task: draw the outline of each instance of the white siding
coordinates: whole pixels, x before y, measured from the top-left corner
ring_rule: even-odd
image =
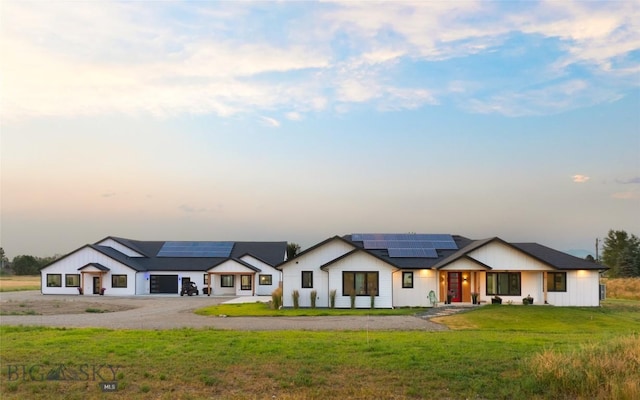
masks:
[[[145,256],[125,246],[120,243],[115,241],[109,238],[98,243],[98,245],[110,247],[130,257],[143,257]]]
[[[81,274],[81,280],[84,275],[83,287],[85,295],[93,295],[93,281],[92,277],[97,275],[83,274],[77,269],[91,263],[98,263],[110,269],[107,273],[102,274],[102,280],[101,285],[105,289],[105,295],[132,295],[136,294],[136,281],[135,277],[136,273],[133,269],[89,247],[85,247],[51,264],[41,271],[41,289],[43,294],[78,294],[78,289],[75,287],[65,287],[65,274]],[[47,287],[47,274],[62,274],[62,287]],[[112,275],[127,275],[127,288],[112,288]]]
[[[241,260],[250,264],[260,269],[262,271],[257,273],[256,272],[254,284],[256,289],[255,294],[263,296],[270,296],[273,291],[278,288],[281,280],[281,272],[273,267],[249,255],[244,255],[246,256],[241,257]],[[259,275],[271,275],[272,279],[272,285],[259,285]]]
[[[482,270],[483,272],[487,268],[478,263],[473,261],[466,258],[461,258],[457,260],[440,269],[442,271],[455,271]]]
[[[320,269],[320,266],[345,254],[354,249],[354,247],[336,238],[309,252],[301,255],[289,261],[282,266],[283,295],[283,303],[284,307],[293,307],[292,292],[297,289],[300,293],[300,307],[310,307],[310,293],[313,289],[317,291],[319,298],[316,303],[316,307],[328,307],[329,303],[329,298],[328,273]],[[301,288],[302,280],[302,271],[313,271],[313,288]]]
[[[333,290],[337,290],[336,301],[336,308],[350,308],[350,298],[349,294],[343,292],[343,272],[378,272],[378,296],[375,297],[374,304],[375,308],[393,308],[393,293],[392,275],[394,268],[383,261],[363,252],[358,252],[342,259],[328,267],[329,273],[329,291]],[[370,308],[370,296],[356,296],[355,303],[356,308]]]
[[[493,271],[523,271],[527,270],[538,271],[553,271],[554,269],[519,250],[510,247],[500,242],[494,242],[486,245],[469,253],[469,256],[491,267]]]
[[[599,306],[599,272],[594,270],[589,271],[585,270],[580,270],[576,271],[566,271],[567,275],[567,292],[548,292],[547,298],[548,304],[559,306]]]
[[[420,270],[398,270],[393,273],[393,307],[422,307],[431,306],[428,296],[430,291],[433,290],[437,298],[438,292],[437,275],[435,271],[424,269]],[[413,272],[413,288],[402,288],[402,278],[403,272]]]

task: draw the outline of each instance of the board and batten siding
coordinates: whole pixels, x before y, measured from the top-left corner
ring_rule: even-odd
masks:
[[[566,272],[567,280],[567,292],[548,292],[547,297],[548,304],[559,306],[600,306],[599,295],[599,272],[596,270],[577,270],[575,271],[557,271],[560,272]]]
[[[471,251],[468,255],[474,259],[479,261],[491,267],[493,271],[523,271],[527,270],[538,271],[553,271],[554,269],[521,251],[496,241],[488,244],[475,250]]]
[[[73,253],[58,260],[41,270],[41,290],[42,294],[78,294],[78,287],[66,287],[65,274],[77,274],[84,277],[82,284],[85,295],[93,295],[93,282],[91,274],[83,274],[77,269],[90,263],[98,263],[110,269],[102,275],[102,287],[105,288],[105,295],[136,295],[136,271],[129,267],[87,246],[78,250]],[[112,288],[112,275],[127,275],[127,288]],[[62,287],[47,287],[47,274],[61,274],[62,283]]]
[[[282,265],[283,295],[283,307],[293,307],[293,303],[292,294],[294,290],[298,290],[300,294],[299,303],[300,307],[311,307],[310,292],[316,289],[318,298],[316,301],[316,307],[329,307],[328,273],[320,269],[321,266],[353,250],[355,247],[336,238],[327,242],[321,246],[294,258]],[[313,288],[302,288],[302,271],[313,271]]]
[[[432,306],[428,296],[432,289],[437,296],[438,290],[437,275],[435,271],[426,269],[418,270],[396,270],[393,274],[393,307],[425,307]],[[402,288],[402,280],[403,272],[413,272],[413,288]]]
[[[212,288],[213,295],[226,295],[251,296],[254,290],[256,282],[255,282],[258,272],[251,269],[233,260],[227,260],[208,270],[213,273]],[[241,290],[241,275],[250,275],[252,280],[252,286],[251,290]],[[221,275],[234,275],[234,287],[221,287]]]
[[[246,255],[240,258],[243,261],[261,270],[260,272],[256,272],[254,284],[256,289],[254,294],[262,296],[270,296],[273,291],[279,287],[281,279],[281,272],[275,268],[268,264],[250,255]],[[260,285],[259,276],[262,275],[272,275],[272,285]]]
[[[98,243],[98,245],[112,248],[130,257],[145,257],[145,256],[128,247],[127,247],[120,243],[110,238],[108,238]]]
[[[329,275],[328,286],[328,291],[336,290],[336,300],[335,304],[336,308],[350,308],[350,298],[349,293],[344,293],[343,288],[343,272],[378,272],[378,294],[375,298],[374,303],[374,308],[393,308],[393,272],[395,268],[383,261],[364,252],[360,251],[342,259],[328,266]],[[370,308],[370,296],[355,296],[355,308]]]

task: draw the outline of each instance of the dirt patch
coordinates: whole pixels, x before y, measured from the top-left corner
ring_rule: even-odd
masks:
[[[59,300],[27,300],[23,301],[8,301],[0,303],[0,315],[49,315],[70,314],[93,313],[103,313],[129,310],[137,307],[119,304],[109,304],[94,302]]]

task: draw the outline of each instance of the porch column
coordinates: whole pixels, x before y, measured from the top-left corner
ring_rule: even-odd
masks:
[[[547,304],[547,282],[548,278],[547,271],[544,271],[543,274],[543,304]]]
[[[84,285],[83,287],[84,279],[84,271],[81,271],[80,286],[81,295],[82,294],[84,294]]]
[[[207,294],[209,297],[211,294],[211,283],[212,277],[213,275],[209,272],[207,272],[208,277],[207,280],[207,285],[208,289]]]

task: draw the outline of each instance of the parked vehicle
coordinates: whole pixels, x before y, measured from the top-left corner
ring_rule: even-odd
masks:
[[[183,296],[186,294],[189,296],[195,295],[199,295],[199,291],[196,284],[195,283],[190,281],[190,282],[183,284],[181,290],[180,295]]]

